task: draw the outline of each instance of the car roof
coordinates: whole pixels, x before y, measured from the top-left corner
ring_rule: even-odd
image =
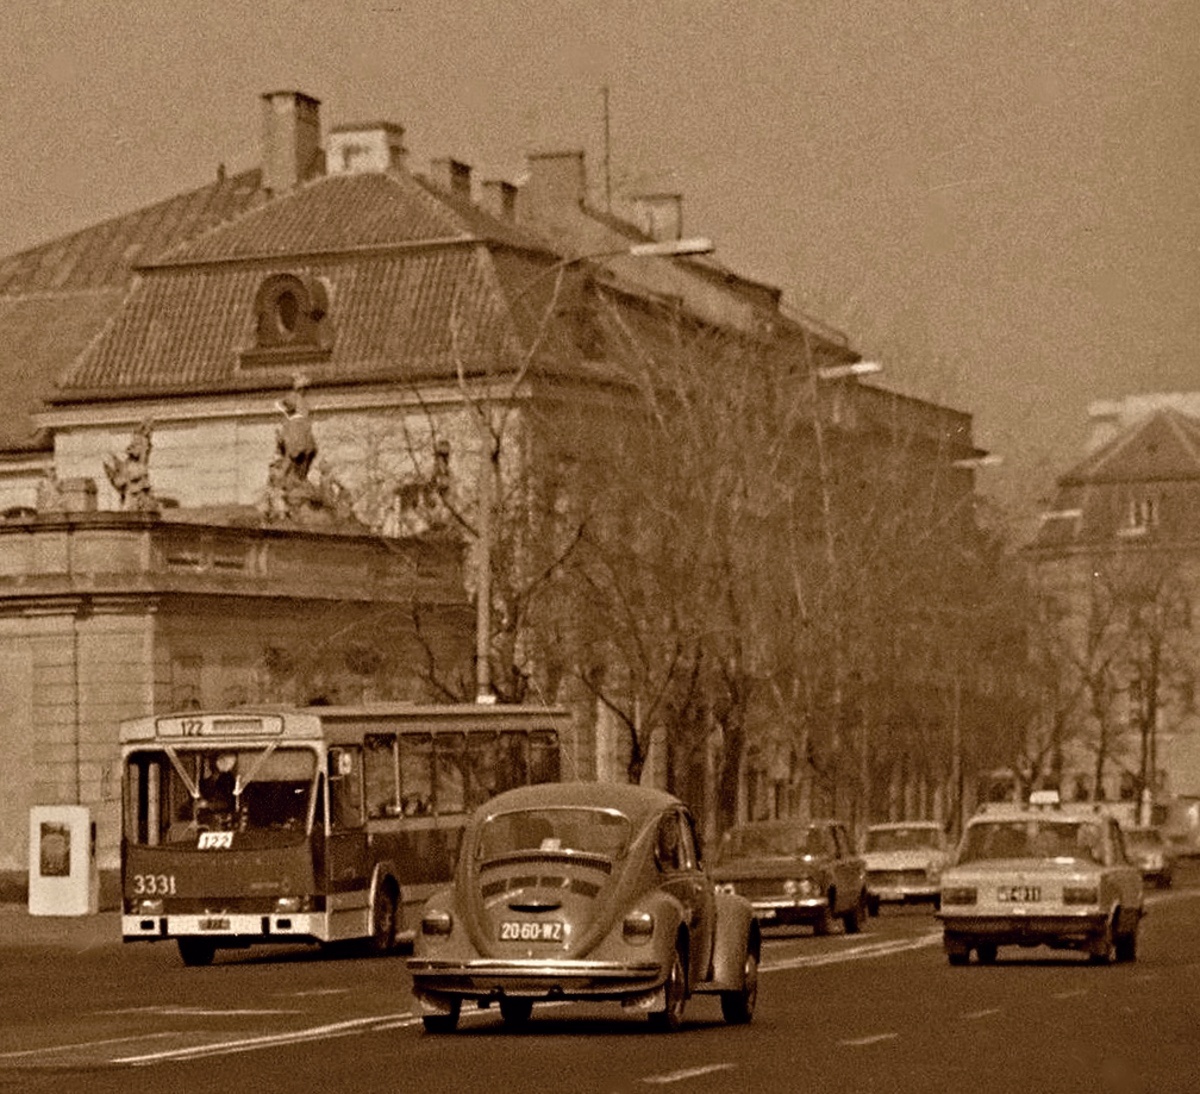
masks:
[[[975,815],[967,820],[968,827],[991,823],[996,824],[1033,821],[1061,823],[1081,823],[1087,821],[1104,823],[1109,819],[1106,814],[1092,811],[1081,811],[1061,809],[1015,807],[1007,810],[990,810]]]
[[[761,830],[781,830],[816,827],[825,827],[839,825],[844,827],[843,822],[837,820],[825,818],[813,819],[778,819],[742,822],[731,827],[728,831]]]
[[[679,799],[661,790],[631,784],[575,781],[571,782],[545,783],[516,788],[499,794],[478,808],[476,817],[480,819],[506,811],[537,808],[562,808],[566,807],[614,809],[626,815],[633,821],[638,822],[669,807],[681,804]]]
[[[917,820],[919,821],[885,822],[870,825],[867,831],[881,831],[919,829],[940,831],[942,826],[937,821],[931,821]]]

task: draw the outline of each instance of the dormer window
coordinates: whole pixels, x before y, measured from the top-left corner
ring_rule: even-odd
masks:
[[[1121,530],[1121,534],[1136,536],[1145,534],[1157,526],[1159,514],[1158,505],[1158,499],[1151,497],[1140,497],[1130,501],[1125,525]]]
[[[262,282],[254,299],[254,344],[242,354],[244,363],[297,363],[327,356],[332,343],[332,332],[329,320],[329,293],[323,281],[313,276],[283,273],[271,275]]]

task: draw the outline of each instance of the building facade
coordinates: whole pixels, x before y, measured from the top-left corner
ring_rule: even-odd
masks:
[[[957,513],[973,490],[972,474],[951,469],[977,452],[968,415],[861,383],[860,356],[841,332],[782,310],[780,290],[734,273],[712,257],[637,256],[637,247],[680,238],[683,201],[676,195],[647,195],[630,221],[590,206],[581,152],[533,154],[524,184],[474,179],[466,163],[435,159],[425,173],[411,170],[399,123],[342,124],[323,132],[318,99],[294,90],[262,95],[262,164],[93,227],[0,261],[0,392],[13,410],[0,425],[1,590],[16,703],[4,728],[29,758],[10,822],[28,805],[64,800],[96,806],[104,865],[112,866],[117,834],[113,788],[105,773],[119,718],[173,707],[336,696],[468,699],[478,691],[570,705],[578,713],[576,775],[621,778],[628,766],[627,731],[564,664],[491,635],[490,621],[519,620],[521,605],[495,591],[492,569],[518,564],[528,572],[552,556],[534,520],[527,481],[536,476],[556,512],[574,504],[560,494],[586,448],[599,467],[638,386],[614,347],[633,336],[647,352],[672,345],[680,329],[723,332],[795,379],[835,376],[811,416],[832,450],[875,445],[919,453],[916,476],[951,484],[939,501]],[[123,465],[137,436],[146,444],[145,511],[132,511]],[[0,870],[20,870],[24,833],[0,844]],[[288,502],[287,473],[302,464],[300,508]],[[778,761],[750,749],[742,757],[763,776]],[[502,538],[494,518],[516,513],[521,534]],[[349,505],[335,521],[315,519],[332,497]],[[648,777],[664,777],[661,754]]]

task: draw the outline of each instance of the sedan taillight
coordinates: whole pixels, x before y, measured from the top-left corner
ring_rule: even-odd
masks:
[[[952,905],[973,905],[977,903],[977,888],[968,886],[952,886],[943,888],[940,899],[943,906]]]

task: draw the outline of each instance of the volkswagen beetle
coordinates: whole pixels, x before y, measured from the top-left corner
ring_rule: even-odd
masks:
[[[751,1021],[757,998],[760,933],[749,902],[716,889],[703,868],[694,820],[683,803],[667,793],[631,785],[575,782],[536,785],[502,793],[476,810],[465,831],[454,883],[427,900],[409,961],[414,993],[427,1032],[453,1032],[464,1004],[497,1006],[506,1025],[528,1021],[534,1004],[545,1001],[614,1001],[647,1014],[652,1025],[665,1031],[680,1028],[687,999],[694,993],[718,994],[724,1019],[733,1025]]]

